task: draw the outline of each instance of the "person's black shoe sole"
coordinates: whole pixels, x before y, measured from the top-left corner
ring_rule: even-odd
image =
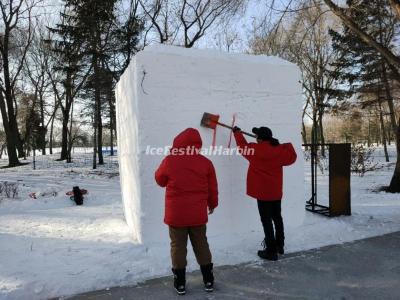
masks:
[[[264,251],[258,251],[258,256],[263,259],[272,261],[276,261],[278,260],[278,256],[277,254],[273,255],[266,255],[262,252]]]
[[[181,291],[175,288],[177,294],[180,295],[185,295],[186,293],[186,291],[185,290]]]
[[[206,292],[213,292],[214,288],[213,290],[213,286],[205,286],[204,289]]]

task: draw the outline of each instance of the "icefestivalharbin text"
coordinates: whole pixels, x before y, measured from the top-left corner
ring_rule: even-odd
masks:
[[[247,148],[243,149],[237,148],[227,148],[223,146],[210,146],[207,148],[198,148],[191,146],[184,148],[172,148],[172,146],[157,147],[153,147],[148,145],[145,152],[146,155],[174,155],[178,156],[185,155],[195,155],[199,154],[207,156],[221,156],[244,155],[248,156],[249,155],[254,155],[254,148]]]

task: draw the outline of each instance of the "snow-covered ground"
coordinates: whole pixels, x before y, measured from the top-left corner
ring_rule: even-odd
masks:
[[[28,165],[17,168],[0,170],[0,181],[18,182],[20,187],[18,198],[13,200],[5,199],[0,200],[0,299],[43,299],[51,297],[71,295],[80,292],[120,285],[128,285],[150,278],[170,273],[168,244],[156,244],[146,247],[137,244],[132,238],[124,219],[120,190],[117,164],[113,162],[95,172],[88,167],[57,165],[48,162],[35,171]],[[400,230],[400,199],[399,195],[373,191],[378,187],[389,183],[394,167],[392,163],[382,165],[382,169],[368,173],[364,177],[352,176],[352,217],[330,218],[307,213],[304,224],[298,228],[287,231],[287,252],[291,252],[354,240]],[[212,239],[211,247],[216,265],[233,264],[248,261],[257,260],[256,251],[259,247],[262,236],[261,229],[246,236],[238,236],[236,241],[228,246],[224,237]],[[83,206],[78,207],[64,194],[75,185],[90,190]],[[320,179],[322,195],[327,186],[327,178],[325,174]],[[197,268],[190,249],[189,270]],[[305,187],[309,191],[309,172],[307,163]],[[33,199],[28,196],[32,192],[36,193],[38,199]],[[376,161],[383,159],[378,148]],[[163,205],[163,199],[159,199],[159,205]]]

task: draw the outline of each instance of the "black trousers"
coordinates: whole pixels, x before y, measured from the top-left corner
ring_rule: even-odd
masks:
[[[276,246],[284,246],[284,231],[283,220],[281,214],[281,201],[267,201],[257,200],[258,208],[265,235],[265,242],[268,250],[272,251],[276,251]],[[273,231],[275,226],[275,232]]]

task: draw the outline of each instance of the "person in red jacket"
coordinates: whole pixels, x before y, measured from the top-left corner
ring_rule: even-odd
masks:
[[[248,143],[241,132],[240,128],[234,126],[233,130],[235,139],[238,147],[242,152],[243,156],[249,161],[249,166],[247,176],[247,194],[257,200],[259,212],[264,231],[265,237],[263,244],[265,249],[258,251],[258,255],[262,258],[272,260],[278,260],[278,253],[284,254],[284,231],[283,220],[281,214],[281,207],[283,179],[283,166],[287,166],[292,164],[296,161],[297,155],[291,143],[280,144],[278,140],[274,138],[271,129],[265,127],[253,128],[252,132],[257,136],[257,143]],[[275,233],[274,231],[273,223],[275,227]]]
[[[215,170],[211,161],[199,153],[203,142],[197,129],[188,128],[175,137],[170,153],[161,163],[155,174],[155,180],[159,186],[166,187],[165,200],[165,214],[164,221],[169,227],[169,232],[171,244],[172,271],[174,275],[174,286],[178,294],[185,294],[185,275],[187,248],[187,241],[189,236],[197,261],[200,266],[206,291],[213,291],[214,280],[212,258],[206,235],[206,224],[208,220],[208,214],[212,214],[218,203],[218,190]]]

